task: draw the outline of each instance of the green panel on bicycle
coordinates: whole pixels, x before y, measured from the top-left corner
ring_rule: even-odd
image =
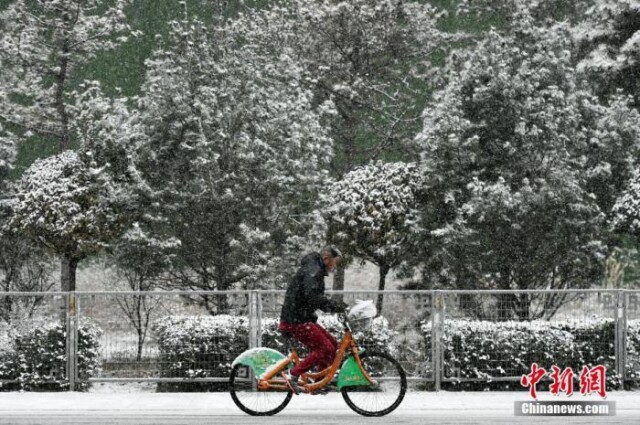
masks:
[[[340,391],[343,387],[358,386],[369,386],[369,381],[365,377],[362,372],[354,357],[349,357],[344,363],[341,369],[338,377],[337,390]]]
[[[251,367],[256,377],[260,377],[269,369],[281,360],[285,358],[283,354],[273,349],[262,347],[251,349],[244,352],[234,360],[232,367],[238,364],[242,364]]]

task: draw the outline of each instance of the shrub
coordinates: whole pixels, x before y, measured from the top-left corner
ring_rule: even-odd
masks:
[[[618,388],[622,383],[622,377],[615,374],[615,321],[612,319],[601,319],[597,318],[589,321],[569,321],[562,323],[554,324],[555,327],[565,330],[572,334],[578,355],[573,363],[569,365],[578,376],[584,366],[592,367],[598,365],[605,365],[607,372],[607,386],[610,388]]]
[[[528,373],[531,363],[536,362],[542,367],[550,368],[552,364],[566,365],[573,351],[571,334],[567,332],[548,328],[546,322],[504,322],[498,323],[483,321],[458,320],[446,322],[443,337],[444,363],[444,377],[455,378],[454,384],[470,389],[477,387],[478,383],[462,384],[465,379],[477,379],[489,381],[497,377],[519,376]],[[431,339],[430,324],[422,328],[426,333],[426,347],[431,348]]]
[[[159,358],[161,373],[161,377],[176,378],[203,378],[228,377],[230,372],[233,359],[248,347],[248,323],[245,317],[225,315],[218,316],[166,317],[155,322],[153,326],[153,330],[157,337],[160,354]],[[226,389],[226,383],[159,383],[157,391],[201,391],[222,390]]]
[[[15,353],[8,351],[2,351],[0,354],[0,380],[16,380],[19,375],[16,359]],[[0,390],[5,391],[13,391],[21,389],[20,384],[18,383],[0,383]]]
[[[549,372],[553,364],[563,369],[567,366],[573,370],[577,379],[584,365],[591,367],[602,364],[607,368],[607,388],[618,388],[622,381],[615,373],[615,352],[614,348],[615,322],[609,319],[594,319],[587,322],[570,321],[561,323],[552,323],[544,321],[518,322],[494,322],[467,320],[445,321],[443,337],[444,363],[444,376],[455,380],[444,387],[473,390],[488,388],[496,389],[521,388],[518,382],[496,382],[494,378],[513,377],[517,378],[530,372],[531,363],[536,363]],[[431,350],[431,322],[422,326],[424,337],[423,350]],[[638,338],[640,327],[634,331],[630,325],[630,346],[635,346],[634,338]],[[464,380],[476,380],[471,382]]]
[[[0,357],[0,379],[16,380],[16,383],[5,385],[2,390],[57,391],[69,389],[69,383],[66,377],[67,358],[66,349],[66,328],[60,324],[50,323],[41,327],[37,327],[26,332],[16,335],[13,341],[13,350],[7,350]],[[78,356],[77,361],[78,379],[84,380],[96,375],[99,370],[99,363],[98,352],[100,329],[92,324],[84,324],[78,328]],[[76,389],[82,391],[88,389],[88,382],[77,382]]]
[[[640,381],[640,320],[633,320],[628,322],[627,351],[627,362],[626,366],[628,378],[636,382]]]

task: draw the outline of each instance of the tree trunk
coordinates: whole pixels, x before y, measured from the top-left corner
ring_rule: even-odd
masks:
[[[138,297],[134,297],[135,305],[136,323],[133,324],[136,328],[138,336],[137,353],[136,360],[139,361],[141,360],[142,350],[144,342],[142,315],[141,311],[142,309],[142,296]]]
[[[11,319],[13,307],[13,298],[8,296],[4,296],[2,302],[3,306],[0,312],[2,318],[7,324],[11,324]],[[2,289],[3,292],[8,292],[12,291],[14,283],[15,268],[10,266],[5,268],[5,276]]]
[[[3,304],[2,308],[0,312],[0,317],[1,315],[3,322],[4,320],[7,324],[11,324],[11,319],[13,307],[13,301],[12,297],[8,296],[4,296],[2,304]]]
[[[136,361],[140,362],[142,357],[143,346],[144,344],[145,336],[141,328],[137,330],[138,334],[137,351]]]
[[[338,164],[335,155],[332,160],[332,167],[336,174],[338,179],[341,179],[345,174],[353,169],[355,165],[356,148],[355,137],[355,119],[353,109],[350,104],[338,105],[338,109],[340,114],[345,121],[340,129],[341,137],[336,139],[337,149],[342,149],[344,155],[342,164]],[[341,261],[337,266],[334,276],[333,285],[333,290],[344,291],[346,265]],[[332,298],[339,300],[344,301],[342,295],[336,295]]]
[[[76,291],[76,273],[79,260],[74,257],[65,255],[61,261],[61,290],[66,292],[67,291]]]
[[[354,124],[350,123],[346,131],[344,140],[345,144],[344,148],[345,156],[345,166],[344,170],[342,174],[347,173],[352,170],[355,165],[356,161],[356,152],[355,133]]]
[[[497,308],[497,321],[508,321],[513,320],[517,301],[514,295],[510,293],[497,294],[498,303]],[[498,283],[498,289],[503,290],[511,290],[511,270],[506,264],[501,271]]]
[[[341,179],[345,174],[352,170],[356,163],[357,148],[356,143],[356,127],[357,119],[355,115],[353,103],[348,101],[340,100],[336,104],[339,116],[344,120],[336,127],[335,147],[337,155],[332,158],[330,167],[334,171],[336,179]]]
[[[389,265],[380,265],[379,268],[379,278],[378,291],[384,291],[386,283],[386,277],[390,269]],[[376,307],[379,315],[381,314],[383,306],[383,294],[379,294]]]
[[[486,320],[491,317],[489,313],[488,315],[482,307],[482,301],[478,295],[470,294],[458,294],[458,308],[475,319]]]
[[[499,294],[495,296],[498,298],[497,313],[497,320],[502,322],[507,321],[513,320],[514,316],[513,315],[515,308],[515,304],[516,300],[514,294]]]
[[[67,151],[70,147],[69,114],[67,110],[64,96],[65,94],[65,85],[67,76],[69,59],[69,43],[66,38],[63,43],[61,58],[59,64],[59,71],[56,75],[55,102],[61,126],[61,132],[59,140],[59,152]]]
[[[227,295],[225,294],[221,294],[216,297],[216,304],[217,314],[228,314],[229,312],[229,304],[227,300]],[[226,287],[225,291],[229,289],[227,288]]]
[[[332,289],[336,291],[343,291],[344,289],[345,277],[345,273],[346,269],[345,264],[339,263],[336,268],[333,278],[333,282]],[[335,300],[344,301],[342,294],[334,294],[332,298]]]
[[[345,276],[346,267],[343,263],[339,263],[336,268],[335,275],[334,273],[333,285],[332,289],[335,290],[344,290]]]
[[[519,321],[527,321],[531,319],[530,309],[531,301],[529,294],[524,293],[520,295],[517,299],[517,315]]]

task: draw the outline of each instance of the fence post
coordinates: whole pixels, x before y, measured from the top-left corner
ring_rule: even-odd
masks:
[[[443,355],[442,344],[443,324],[444,302],[443,297],[439,290],[434,292],[434,313],[432,316],[432,348],[433,370],[435,381],[435,391],[440,391],[443,374]]]
[[[66,346],[67,364],[66,373],[69,384],[69,391],[75,391],[76,363],[77,350],[76,337],[77,332],[76,309],[76,301],[75,292],[68,292],[66,298],[67,307],[66,316]]]
[[[262,328],[263,310],[262,293],[258,291],[257,296],[257,334],[256,338],[257,346],[260,347],[262,346]]]
[[[248,311],[249,318],[248,322],[249,344],[249,348],[254,348],[259,346],[259,331],[260,325],[258,304],[257,300],[259,296],[258,291],[249,291],[248,304],[249,302]]]
[[[73,349],[74,355],[74,366],[73,370],[74,384],[77,383],[79,378],[78,373],[79,346],[79,336],[80,308],[81,308],[80,301],[80,296],[74,293],[75,297],[75,317],[73,331],[72,330],[74,341]]]
[[[615,330],[615,360],[616,373],[622,380],[623,389],[626,376],[627,338],[627,293],[623,290],[619,290],[617,294]]]

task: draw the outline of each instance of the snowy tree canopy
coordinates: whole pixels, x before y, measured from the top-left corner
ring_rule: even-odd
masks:
[[[503,36],[494,31],[472,49],[455,52],[450,59],[448,84],[434,95],[434,106],[424,111],[424,128],[417,138],[423,149],[423,159],[432,196],[423,209],[425,225],[432,230],[424,242],[429,278],[464,288],[561,288],[590,285],[597,281],[606,249],[600,238],[604,218],[632,169],[638,155],[638,125],[635,111],[629,108],[625,98],[616,99],[609,105],[601,103],[590,91],[573,66],[567,44],[571,39],[563,28],[539,28],[533,19],[525,15],[515,22],[512,35]],[[506,311],[517,310],[526,316],[529,300],[521,305],[512,300],[502,307]]]
[[[122,232],[126,215],[121,213],[114,185],[107,175],[89,167],[73,151],[66,151],[61,154],[34,162],[25,172],[17,184],[15,198],[12,203],[12,215],[9,225],[11,229],[29,237],[47,247],[53,252],[61,257],[74,261],[76,265],[78,261],[107,247],[109,242]]]
[[[333,233],[333,239],[348,252],[361,258],[369,260],[380,266],[394,266],[400,261],[407,242],[416,233],[418,224],[417,203],[417,193],[422,187],[422,178],[415,164],[377,162],[367,166],[359,167],[348,173],[340,180],[328,187],[323,196],[326,206],[323,212]]]
[[[28,232],[58,253],[68,253],[74,256],[83,257],[104,248],[106,243],[120,228],[121,219],[113,208],[109,206],[109,201],[113,201],[113,184],[105,179],[103,175],[87,167],[74,152],[68,151],[46,159],[36,161],[23,175],[18,183],[16,198],[13,204],[14,215],[11,226]]]
[[[303,86],[312,88],[317,101],[331,99],[335,104],[338,112],[329,123],[335,143],[335,158],[332,164],[332,169],[339,177],[356,165],[391,154],[406,156],[414,135],[419,126],[419,115],[425,103],[425,87],[433,68],[430,55],[445,48],[450,41],[459,39],[458,34],[446,34],[436,29],[437,10],[424,2],[389,0],[353,0],[345,1],[323,0],[294,0],[286,2],[272,2],[267,8],[248,11],[233,21],[232,26],[242,43],[259,46],[264,54],[274,57],[294,59],[301,65],[299,79]]]
[[[71,101],[72,92],[69,88],[75,70],[102,51],[113,48],[125,41],[129,30],[123,11],[131,0],[61,0],[39,1],[16,0],[10,3],[0,14],[0,119],[18,126],[23,130],[20,135],[26,138],[33,136],[52,138],[58,145],[59,152],[70,148],[74,116],[67,106]]]
[[[418,233],[418,225],[417,196],[423,185],[421,174],[415,164],[377,162],[355,169],[347,174],[339,181],[327,187],[323,194],[324,209],[322,213],[329,229],[329,239],[340,245],[346,253],[372,262],[379,267],[379,276],[378,289],[384,291],[388,272],[406,259],[406,252]],[[377,304],[378,311],[382,310],[383,296],[379,294]]]
[[[586,11],[590,5],[601,0],[563,0],[561,3],[554,0],[460,0],[457,4],[456,13],[460,14],[483,15],[494,14],[505,19],[507,24],[506,29],[509,30],[512,23],[518,20],[522,14],[530,15],[539,25],[546,25],[564,21],[573,24],[584,19]]]
[[[134,202],[139,192],[144,192],[148,190],[145,183],[136,167],[135,160],[135,131],[134,124],[138,116],[137,111],[130,107],[128,98],[110,97],[104,96],[100,83],[95,81],[87,81],[79,85],[78,91],[74,91],[75,103],[68,106],[76,118],[74,125],[74,134],[79,146],[78,152],[82,159],[88,166],[108,175],[118,186],[120,199],[128,198],[127,202]]]
[[[138,100],[140,115],[135,128],[139,168],[153,192],[146,220],[158,239],[173,237],[180,241],[178,252],[181,284],[193,287],[227,289],[234,285],[253,286],[266,271],[277,263],[278,251],[293,235],[291,228],[298,225],[300,233],[305,230],[304,205],[327,176],[323,170],[332,156],[332,142],[322,124],[323,117],[334,112],[331,103],[314,104],[312,93],[299,82],[300,67],[284,54],[277,62],[263,55],[255,45],[239,45],[229,26],[215,30],[194,19],[172,22],[173,29],[164,47],[147,62],[148,70],[142,96]]]
[[[578,44],[581,60],[579,67],[589,75],[598,93],[605,95],[614,93],[619,89],[630,95],[634,96],[634,103],[636,107],[640,107],[640,86],[638,82],[640,74],[640,2],[636,0],[591,0],[585,13],[586,19],[574,27],[573,34]]]
[[[7,174],[12,170],[16,155],[14,139],[9,133],[2,133],[2,124],[0,124],[0,291],[6,292],[13,291],[47,291],[53,286],[51,259],[43,249],[10,229],[7,225],[11,218],[11,184]],[[39,302],[26,298],[24,299],[7,299],[0,308],[0,318],[8,323],[21,319],[35,311]]]
[[[504,37],[493,31],[475,50],[455,52],[449,62],[450,76],[448,85],[434,96],[434,107],[425,110],[424,130],[417,136],[417,142],[423,146],[423,158],[435,171],[439,161],[452,162],[458,166],[441,168],[437,178],[447,184],[457,181],[457,189],[447,194],[448,199],[454,199],[465,192],[464,186],[474,177],[494,182],[500,176],[512,187],[519,186],[526,177],[531,183],[565,167],[581,171],[589,192],[593,192],[601,209],[607,213],[632,172],[640,148],[639,139],[638,113],[628,107],[628,98],[615,97],[607,103],[600,102],[591,92],[572,64],[566,31],[560,28],[553,30],[536,28],[535,23],[525,16],[514,30],[514,35]]]
[[[633,176],[624,192],[618,198],[613,208],[613,214],[611,222],[614,229],[621,231],[629,232],[636,235],[640,235],[640,171],[636,171]]]
[[[15,144],[11,135],[6,133],[3,136],[3,128],[0,122],[0,191],[3,187],[3,182],[6,177],[8,172],[12,169],[13,163],[15,161],[16,153],[16,148]],[[2,197],[1,193],[0,197]]]
[[[510,23],[517,21],[522,14],[528,14],[541,26],[551,27],[557,25],[566,26],[574,43],[570,47],[571,52],[578,64],[578,69],[586,73],[596,93],[603,98],[622,90],[626,94],[634,97],[634,104],[636,108],[640,105],[638,79],[640,68],[640,2],[636,0],[567,0],[560,2],[553,0],[463,0],[458,5],[458,13],[469,14],[483,14],[492,13],[504,17]],[[511,25],[506,25],[506,32],[512,30]]]

